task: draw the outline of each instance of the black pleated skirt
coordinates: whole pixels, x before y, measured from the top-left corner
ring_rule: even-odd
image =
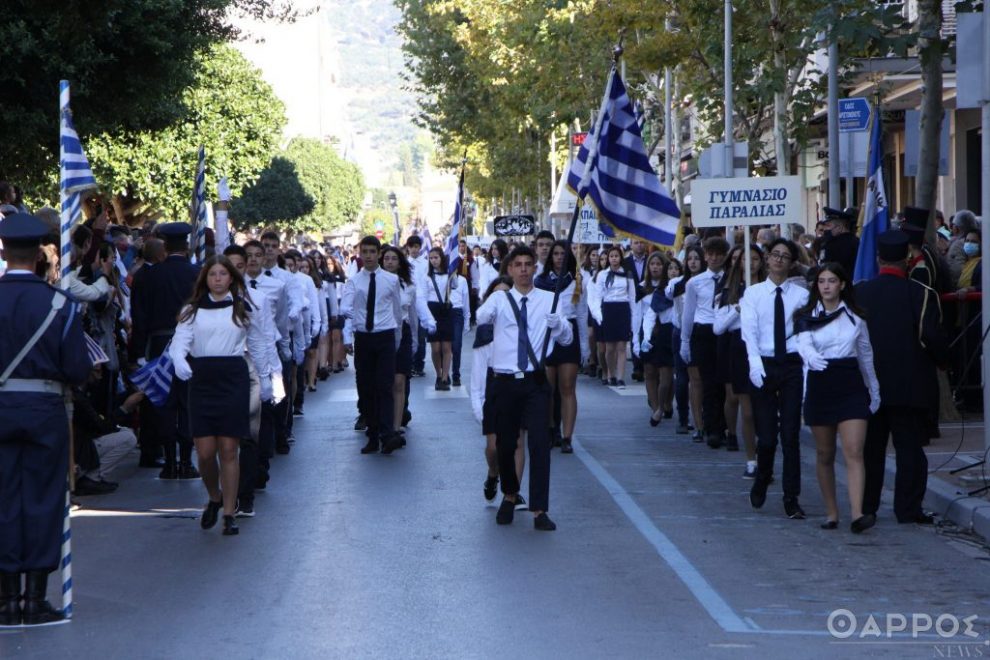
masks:
[[[730,383],[735,394],[748,394],[751,386],[749,375],[749,363],[747,350],[741,335],[741,329],[729,331],[729,358]]]
[[[405,375],[408,379],[411,374],[413,351],[412,345],[411,328],[408,322],[403,322],[401,337],[399,346],[396,353],[395,369],[395,373]]]
[[[640,358],[645,364],[649,364],[656,367],[673,367],[674,363],[673,347],[672,343],[673,339],[673,323],[659,323],[654,326],[652,338],[650,340],[652,347],[650,351],[641,353]]]
[[[189,418],[192,437],[222,436],[240,438],[249,437],[250,379],[248,366],[244,356],[188,358],[194,374],[189,382]]]
[[[426,337],[429,342],[451,342],[452,340],[454,331],[453,324],[452,308],[440,302],[428,302],[428,307],[436,322],[436,331]]]
[[[555,344],[553,349],[547,357],[545,362],[547,366],[557,366],[565,364],[572,364],[579,365],[581,361],[580,340],[578,334],[577,322],[574,318],[568,321],[571,325],[573,338],[571,343],[566,346]]]
[[[730,356],[731,350],[731,340],[730,333],[727,332],[720,335],[715,336],[717,356],[715,367],[717,382],[723,384],[729,384],[731,381]]]
[[[864,381],[856,358],[829,359],[827,368],[822,371],[808,371],[804,404],[804,415],[805,423],[810,426],[834,426],[843,421],[854,419],[869,419],[869,393]]]
[[[631,312],[628,302],[604,302],[602,306],[602,322],[595,339],[607,343],[628,341],[632,338],[631,319]]]
[[[496,432],[495,417],[495,412],[493,396],[493,385],[494,377],[493,370],[489,368],[486,375],[485,396],[482,411],[482,435],[494,435]]]

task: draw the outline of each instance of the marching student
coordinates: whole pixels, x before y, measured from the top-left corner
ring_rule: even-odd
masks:
[[[202,529],[211,529],[215,524],[222,505],[224,516],[224,536],[239,533],[234,517],[239,483],[238,449],[241,438],[249,437],[250,380],[245,348],[256,358],[255,363],[261,383],[267,381],[267,393],[272,391],[271,378],[280,376],[268,361],[270,335],[266,336],[261,314],[252,323],[252,309],[246,298],[245,282],[240,273],[226,257],[219,255],[207,259],[202,267],[189,302],[182,311],[169,350],[177,378],[188,382],[190,427],[197,451],[199,468],[210,499],[201,518]],[[219,475],[217,461],[218,451],[220,460]]]
[[[799,440],[803,391],[803,369],[794,330],[794,314],[808,302],[808,291],[789,277],[792,267],[799,255],[797,247],[791,240],[776,238],[767,248],[768,279],[749,288],[740,301],[741,334],[748,353],[754,422],[757,436],[757,474],[750,492],[750,500],[753,508],[761,508],[765,502],[767,490],[773,476],[774,461],[779,437],[783,458],[782,488],[785,514],[792,519],[805,519],[805,514],[798,501],[800,493],[800,449]]]
[[[464,334],[470,330],[472,310],[471,303],[471,289],[470,270],[465,274],[465,258],[471,254],[466,250],[466,243],[462,240],[464,252],[461,256],[461,264],[456,273],[451,275],[448,281],[450,287],[449,296],[451,308],[452,331],[450,348],[451,358],[449,367],[451,379],[447,386],[461,387],[460,368]]]
[[[727,420],[728,432],[726,438],[726,448],[731,451],[738,451],[738,441],[736,431],[739,413],[742,418],[742,431],[747,460],[743,478],[755,479],[757,462],[756,458],[755,431],[750,393],[748,353],[742,339],[739,302],[746,288],[744,268],[749,267],[751,283],[756,284],[765,279],[765,267],[762,250],[753,243],[748,263],[740,257],[730,267],[726,275],[726,284],[719,295],[714,326],[715,335],[726,338],[725,353],[718,358],[726,363],[727,378],[725,383],[726,393],[725,413]]]
[[[426,301],[436,325],[435,332],[429,333],[428,340],[431,344],[432,358],[437,377],[435,387],[436,391],[445,391],[450,389],[450,373],[452,358],[452,343],[456,329],[454,316],[460,314],[463,320],[466,311],[463,306],[455,310],[452,299],[461,300],[461,293],[467,291],[467,281],[455,274],[448,274],[448,260],[442,248],[434,247],[428,253],[429,272],[420,283],[420,293]]]
[[[702,409],[703,395],[702,381],[698,367],[690,365],[681,357],[681,347],[684,340],[682,324],[684,313],[685,292],[689,281],[705,272],[707,268],[703,249],[696,243],[685,248],[684,274],[670,281],[665,292],[668,298],[673,300],[675,312],[674,317],[674,333],[673,338],[675,357],[675,375],[680,372],[683,384],[679,387],[687,388],[694,431],[692,438],[694,442],[704,442]],[[676,433],[683,434],[690,432],[690,425],[685,422],[679,425]]]
[[[362,267],[345,284],[341,313],[351,321],[354,337],[353,344],[355,368],[359,400],[359,411],[367,425],[366,434],[369,440],[360,453],[365,454],[376,453],[381,446],[381,453],[388,455],[401,446],[401,438],[394,430],[394,410],[393,389],[397,351],[401,343],[402,299],[399,277],[380,268],[381,243],[375,236],[365,236],[359,244]]]
[[[583,323],[584,327],[581,349],[583,372],[586,376],[597,377],[598,361],[595,334],[595,322],[590,310],[593,298],[594,282],[595,275],[598,271],[598,250],[590,246],[586,246],[579,274],[582,285],[582,296],[579,305],[579,323]]]
[[[299,273],[308,277],[312,280],[312,286],[306,285],[311,310],[315,310],[312,315],[313,325],[310,342],[305,352],[304,375],[303,389],[312,392],[316,392],[316,386],[318,362],[318,352],[321,339],[326,336],[329,324],[328,304],[322,292],[323,286],[323,281],[318,272],[315,261],[311,257],[301,256],[297,259],[297,268]]]
[[[534,285],[539,289],[553,293],[559,285],[561,289],[557,312],[571,326],[574,339],[569,345],[556,345],[553,351],[546,355],[545,363],[547,378],[552,392],[559,392],[559,405],[555,394],[552,404],[550,418],[553,433],[557,430],[559,421],[562,427],[560,443],[562,453],[573,453],[572,440],[577,414],[576,381],[581,358],[576,308],[580,295],[576,280],[576,261],[566,241],[555,241],[551,249],[548,265],[534,280]],[[537,349],[542,352],[542,343]]]
[[[297,368],[292,395],[293,409],[289,421],[290,434],[294,423],[293,416],[303,416],[304,396],[306,389],[305,376],[307,359],[315,349],[314,337],[318,339],[320,324],[320,314],[317,288],[314,279],[302,270],[305,259],[297,249],[288,249],[283,255],[286,269],[295,279],[303,298],[301,321],[302,327],[301,339],[295,350]]]
[[[633,323],[633,353],[639,355],[643,367],[648,401],[651,411],[650,426],[658,426],[664,417],[672,417],[671,401],[673,374],[673,303],[663,294],[667,284],[667,266],[666,259],[662,252],[654,252],[647,258],[644,268],[644,278],[640,288],[642,295],[635,308]]]
[[[803,416],[815,438],[817,453],[816,471],[826,510],[826,519],[820,527],[834,530],[838,524],[834,462],[838,434],[845,459],[852,520],[851,530],[858,534],[875,524],[875,513],[863,514],[865,471],[863,454],[868,418],[880,408],[880,388],[874,368],[872,347],[867,326],[862,313],[855,303],[852,283],[842,266],[833,261],[821,265],[807,304],[797,312],[795,320],[798,348],[807,374]]]
[[[499,480],[499,463],[497,449],[494,402],[491,394],[494,380],[492,367],[493,357],[494,326],[490,323],[477,325],[473,349],[471,379],[469,383],[469,392],[475,417],[482,427],[482,433],[486,439],[485,455],[487,466],[487,474],[483,488],[483,493],[486,500],[491,501],[496,497]],[[512,279],[507,276],[500,276],[491,281],[482,298],[482,305],[493,293],[508,291],[512,286]],[[524,440],[519,438],[514,457],[517,481],[521,482],[525,466]],[[516,497],[516,509],[525,508],[526,504],[522,495]]]
[[[422,292],[426,277],[429,271],[429,262],[426,253],[422,251],[423,245],[423,240],[419,235],[413,234],[406,239],[405,246],[414,285]],[[420,377],[425,375],[425,349],[427,341],[427,333],[417,328],[411,375]],[[413,325],[419,324],[417,320]],[[417,297],[423,297],[419,293]]]
[[[549,507],[549,480],[550,454],[548,414],[551,394],[542,365],[536,355],[536,346],[542,347],[546,333],[551,333],[549,349],[558,342],[566,346],[574,340],[571,327],[559,314],[550,312],[554,294],[534,288],[533,281],[536,260],[533,250],[520,245],[509,254],[507,271],[514,283],[513,290],[490,297],[477,311],[478,322],[494,324],[493,361],[494,380],[492,390],[495,408],[497,446],[504,499],[496,517],[497,524],[511,524],[520,487],[515,472],[514,456],[521,429],[526,428],[530,459],[530,508],[535,517],[534,525],[537,530],[552,531],[557,527],[546,513]]]
[[[680,339],[680,321],[683,308],[683,293],[677,299],[673,298],[673,287],[684,278],[684,266],[678,259],[671,257],[668,262],[667,269],[667,284],[664,289],[664,297],[673,304],[671,311],[671,340],[673,360],[673,391],[678,420],[676,434],[686,434],[690,432],[689,415],[689,381],[687,367],[679,355]]]
[[[330,275],[330,295],[332,300],[333,318],[331,325],[330,342],[330,368],[333,374],[343,372],[346,356],[342,334],[345,321],[339,311],[343,287],[346,280],[345,272],[343,267],[333,254],[327,256]]]
[[[729,249],[728,241],[719,236],[711,236],[703,242],[706,271],[690,279],[685,288],[680,354],[689,367],[696,367],[695,373],[700,377],[702,393],[702,412],[703,432],[709,447],[716,449],[722,447],[726,428],[724,412],[725,389],[717,380],[717,343],[713,330],[715,306],[715,295],[724,276],[723,268]]]
[[[608,268],[597,275],[596,308],[592,308],[591,312],[600,326],[596,339],[605,345],[605,369],[609,385],[625,389],[624,377],[626,358],[626,344],[632,337],[632,315],[636,300],[636,284],[633,276],[623,268],[623,254],[620,246],[612,245],[606,252]]]
[[[481,265],[479,269],[479,290],[482,292],[487,291],[491,283],[500,277],[500,272],[502,264],[508,252],[508,247],[506,241],[500,238],[496,238],[492,242],[488,250],[487,257]]]

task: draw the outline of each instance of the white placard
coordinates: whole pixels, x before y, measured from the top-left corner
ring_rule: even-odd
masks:
[[[767,225],[794,222],[803,222],[803,200],[800,175],[775,177],[725,179],[695,179],[691,186],[691,199],[692,224],[695,228],[746,225]]]
[[[601,232],[598,218],[596,210],[594,206],[590,204],[585,204],[580,210],[574,237],[573,243],[578,244],[590,244],[611,243],[615,241],[614,237],[609,236]]]

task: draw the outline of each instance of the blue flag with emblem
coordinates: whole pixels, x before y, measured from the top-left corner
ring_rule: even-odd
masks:
[[[64,80],[60,82],[60,193],[61,209],[60,228],[61,276],[65,276],[70,272],[71,250],[71,231],[82,216],[82,193],[98,186],[73,123],[69,104],[70,90],[68,81]]]
[[[651,165],[643,141],[639,121],[621,78],[613,66],[595,125],[582,146],[568,173],[567,185],[580,199],[591,202],[597,209],[600,222],[622,235],[637,237],[657,244],[670,246],[674,244],[680,217],[680,210]]]
[[[870,133],[866,193],[860,238],[853,276],[854,283],[871,279],[878,274],[877,253],[877,237],[889,229],[889,213],[881,164],[883,155],[882,130],[879,108],[875,108],[872,114]]]
[[[449,237],[448,237],[445,251],[448,261],[448,273],[454,273],[460,265],[461,259],[458,248],[462,223],[463,207],[464,165],[462,165],[462,169],[460,175],[454,214]]]

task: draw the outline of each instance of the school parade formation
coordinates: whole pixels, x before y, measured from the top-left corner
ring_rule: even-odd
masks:
[[[990,549],[983,350],[990,325],[983,319],[981,246],[987,220],[939,189],[895,199],[889,191],[880,96],[864,109],[865,176],[819,171],[820,180],[734,146],[729,93],[724,141],[682,161],[675,188],[671,116],[663,118],[665,146],[651,133],[642,102],[657,102],[625,67],[623,25],[586,131],[567,123],[567,149],[539,155],[553,171],[549,195],[482,200],[497,174],[478,145],[431,124],[433,155],[405,154],[447,171],[452,213],[430,224],[424,183],[413,207],[366,184],[346,155],[328,169],[351,172],[364,201],[344,211],[343,180],[324,177],[324,160],[356,148],[331,139],[269,153],[266,172],[240,182],[248,151],[172,145],[191,187],[160,198],[138,185],[117,186],[106,135],[77,132],[66,79],[58,84],[58,166],[46,161],[47,180],[7,176],[20,171],[1,156],[0,243],[0,658],[490,658],[690,658],[979,657],[990,652]],[[487,16],[458,1],[458,48]],[[410,3],[397,3],[408,40],[421,17]],[[426,92],[425,49],[404,62]],[[311,197],[287,217],[278,209],[297,186]],[[849,129],[859,106],[847,106],[838,125]],[[937,169],[930,151],[911,170]],[[425,117],[448,102],[420,100]],[[670,113],[674,71],[662,82]],[[529,175],[521,152],[516,186]],[[254,18],[276,20],[261,2]]]

